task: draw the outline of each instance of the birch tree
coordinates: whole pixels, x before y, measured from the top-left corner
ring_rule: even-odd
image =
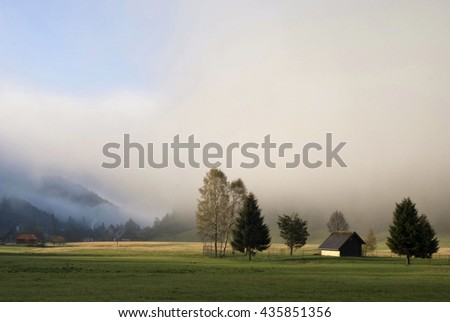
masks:
[[[196,215],[197,229],[199,234],[204,241],[214,242],[214,253],[217,258],[222,241],[223,242],[227,232],[228,224],[227,218],[229,213],[230,198],[228,184],[226,175],[219,169],[211,169],[203,179],[203,186],[199,190],[201,196],[199,200]]]
[[[229,187],[230,197],[230,201],[228,215],[226,219],[227,223],[223,253],[225,255],[229,238],[232,230],[236,223],[236,218],[238,213],[242,208],[244,204],[245,200],[247,196],[247,190],[243,182],[240,178],[230,183]]]

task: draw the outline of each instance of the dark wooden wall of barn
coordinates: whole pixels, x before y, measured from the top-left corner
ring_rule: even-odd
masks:
[[[340,251],[340,255],[343,256],[361,256],[362,254],[362,245],[358,238],[354,237],[356,236],[352,236],[341,246]]]

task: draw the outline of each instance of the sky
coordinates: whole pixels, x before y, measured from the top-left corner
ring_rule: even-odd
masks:
[[[450,146],[449,141],[450,99],[450,2],[442,1],[149,1],[0,1],[0,159],[4,171],[13,170],[37,178],[47,175],[58,175],[82,184],[117,204],[143,222],[151,222],[166,212],[175,211],[193,217],[206,167],[179,169],[172,165],[166,169],[103,169],[102,146],[109,142],[122,142],[125,132],[141,144],[171,142],[178,133],[183,140],[193,133],[199,143],[261,142],[268,133],[275,143],[291,142],[298,148],[309,142],[325,143],[325,133],[333,133],[335,140],[348,142],[341,154],[348,167],[319,168],[271,169],[261,165],[254,169],[223,169],[230,180],[240,177],[256,195],[266,216],[297,211],[304,217],[324,224],[333,210],[340,209],[356,227],[384,229],[397,202],[408,195],[435,225],[449,225]]]

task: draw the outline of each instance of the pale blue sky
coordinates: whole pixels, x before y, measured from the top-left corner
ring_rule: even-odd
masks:
[[[157,76],[141,66],[139,59],[151,60],[161,46],[170,22],[171,1],[164,1],[157,4],[142,6],[143,11],[139,15],[135,14],[139,7],[133,5],[137,1],[23,1],[7,0],[0,2],[0,77],[31,85],[45,90],[77,92],[92,92],[124,87],[141,89],[154,85],[157,81]]]

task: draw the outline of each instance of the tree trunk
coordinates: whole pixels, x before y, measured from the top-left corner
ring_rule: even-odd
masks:
[[[227,230],[225,242],[224,244],[223,253],[222,255],[225,256],[227,245],[228,240],[229,236],[229,234]]]
[[[246,251],[248,252],[249,261],[251,261],[251,250]]]
[[[215,253],[215,257],[217,257],[217,252],[218,248],[217,250],[218,233],[218,229],[217,216],[217,212],[216,214],[216,219],[215,226],[214,239]]]
[[[406,264],[409,265],[410,265],[410,256],[408,253],[406,256]]]
[[[227,245],[229,237],[230,234],[234,223],[234,211],[231,216],[232,220],[231,218],[229,225],[227,226],[225,242],[223,252],[223,256],[225,256]],[[235,203],[233,200],[233,210],[235,206]]]
[[[291,242],[290,249],[290,254],[292,257],[293,253],[293,247],[294,247],[292,243]]]

